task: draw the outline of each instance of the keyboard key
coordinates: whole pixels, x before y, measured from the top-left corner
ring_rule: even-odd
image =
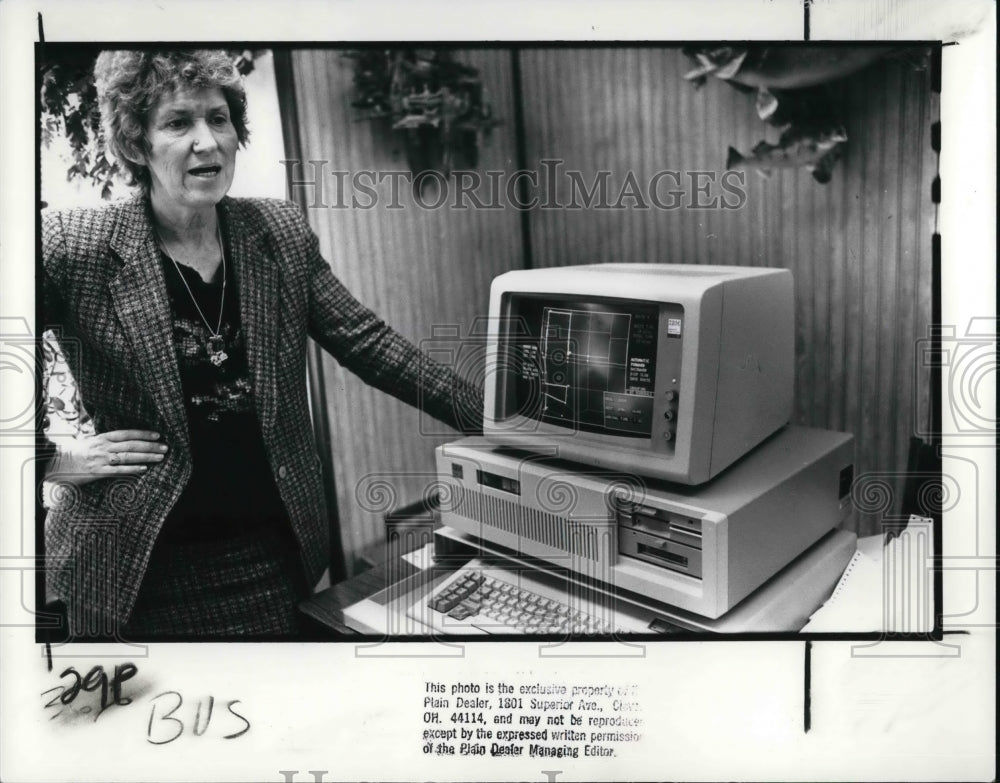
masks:
[[[438,612],[445,613],[449,612],[458,602],[458,598],[450,598],[443,596],[432,600],[429,604],[431,608]]]

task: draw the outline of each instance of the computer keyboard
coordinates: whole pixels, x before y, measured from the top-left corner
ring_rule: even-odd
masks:
[[[489,564],[477,559],[471,561],[446,579],[427,597],[413,604],[408,613],[410,617],[430,626],[441,634],[522,634],[605,635],[613,633],[650,633],[650,618],[605,595],[566,582],[553,575],[531,570],[521,571]]]

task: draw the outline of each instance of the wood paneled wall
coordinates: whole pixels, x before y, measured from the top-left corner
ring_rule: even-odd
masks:
[[[926,336],[931,314],[931,250],[934,214],[930,191],[937,163],[928,138],[937,107],[927,74],[902,61],[886,60],[835,84],[830,94],[848,132],[849,144],[828,185],[819,185],[805,170],[778,170],[768,180],[748,171],[745,203],[735,210],[721,207],[738,201],[721,187],[728,145],[746,153],[762,138],[775,142],[777,133],[756,118],[754,98],[712,78],[700,91],[682,79],[690,64],[677,49],[661,48],[525,49],[522,58],[528,168],[556,159],[591,185],[600,170],[609,171],[609,201],[613,204],[631,171],[642,189],[660,171],[679,171],[683,205],[677,209],[638,208],[636,198],[623,199],[624,209],[537,209],[531,216],[532,257],[535,267],[591,262],[632,261],[776,266],[791,269],[796,280],[796,422],[852,432],[857,438],[858,472],[895,473],[906,469],[908,441],[916,421],[926,422],[930,374],[919,363],[914,341]],[[554,199],[544,177],[540,181],[540,203],[570,201],[565,174]],[[673,177],[661,179],[660,203],[671,205],[667,191],[676,185]],[[862,517],[861,532],[873,532],[877,519]],[[693,191],[692,176],[699,185],[714,184],[700,195]],[[902,479],[889,478],[899,498]],[[719,207],[694,208],[719,198]]]
[[[721,186],[728,145],[747,153],[761,138],[776,142],[777,132],[757,119],[753,97],[714,79],[698,90],[682,78],[690,66],[677,48],[661,47],[487,49],[463,52],[458,56],[478,67],[501,124],[482,148],[480,169],[515,171],[520,163],[538,172],[539,207],[528,213],[528,255],[522,246],[521,214],[516,210],[423,210],[403,188],[400,210],[388,210],[388,184],[378,187],[379,205],[371,209],[311,209],[308,215],[334,271],[360,299],[415,341],[430,338],[436,325],[456,325],[464,335],[475,318],[486,313],[489,282],[496,274],[525,265],[555,266],[598,261],[637,261],[778,266],[792,269],[796,283],[796,422],[855,433],[859,472],[898,473],[905,470],[909,435],[928,416],[929,376],[915,352],[915,342],[926,335],[931,316],[931,241],[934,213],[930,190],[937,163],[928,137],[938,107],[927,74],[901,61],[885,60],[833,86],[831,96],[849,135],[847,151],[827,185],[820,185],[804,170],[779,170],[767,179],[746,171],[741,197]],[[370,491],[386,481],[400,504],[417,499],[433,476],[432,446],[448,437],[418,435],[422,416],[363,385],[327,358],[324,368],[338,503],[349,573],[359,550],[379,539],[389,497]],[[392,171],[408,169],[402,150],[385,126],[355,120],[347,103],[352,65],[337,50],[295,51],[293,61],[303,159],[327,160],[326,171]],[[643,198],[622,198],[622,209],[568,208],[570,171],[589,187],[603,170],[612,204],[631,173]],[[661,176],[657,196],[671,209],[656,207],[645,188],[663,171],[678,172],[679,178]],[[525,160],[517,161],[515,107],[522,113]],[[513,94],[514,57],[520,66],[522,92]],[[859,532],[874,532],[876,517],[862,517]],[[899,494],[903,479],[889,479]]]
[[[419,205],[405,182],[398,190],[398,208],[388,208],[393,201],[392,181],[385,178],[377,190],[377,203],[370,209],[309,208],[309,220],[335,273],[356,296],[400,332],[417,343],[433,338],[437,327],[456,327],[458,335],[467,335],[475,318],[487,314],[489,283],[495,275],[522,265],[520,216],[512,210],[457,210],[448,205],[432,210]],[[349,574],[360,551],[384,535],[383,512],[420,498],[434,477],[433,446],[456,437],[453,432],[391,398],[368,387],[325,356],[324,377],[332,438],[324,447],[331,450],[342,536]],[[323,204],[349,204],[354,195],[365,206],[373,199],[351,187],[356,172],[408,171],[404,150],[385,122],[359,122],[348,103],[353,63],[338,50],[297,50],[292,57],[302,158],[324,161]],[[493,130],[480,151],[480,169],[512,169],[514,156],[513,100],[510,51],[500,49],[456,53],[462,61],[479,68],[496,113],[505,122]],[[343,193],[338,195],[333,172],[347,172]],[[435,204],[438,195],[428,189],[422,197],[423,204]],[[299,179],[312,179],[317,167],[295,172]]]

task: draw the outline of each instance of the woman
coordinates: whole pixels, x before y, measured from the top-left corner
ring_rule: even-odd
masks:
[[[326,568],[329,545],[319,463],[313,441],[305,387],[307,334],[365,381],[457,427],[476,420],[482,399],[477,390],[423,355],[349,295],[331,273],[300,210],[285,201],[228,198],[238,148],[248,140],[245,92],[229,57],[221,52],[113,52],[100,54],[94,73],[107,144],[140,189],[135,198],[103,207],[43,215],[44,321],[58,331],[85,405],[92,416],[96,433],[59,448],[46,473],[65,488],[45,521],[48,588],[66,602],[74,636],[120,634],[127,639],[221,635],[293,637],[299,630],[295,607]]]

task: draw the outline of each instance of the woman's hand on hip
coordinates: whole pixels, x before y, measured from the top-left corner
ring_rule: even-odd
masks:
[[[149,465],[157,464],[163,460],[168,449],[166,445],[160,442],[158,433],[144,430],[117,430],[68,441],[60,445],[46,472],[46,479],[64,481],[80,485],[104,478],[127,475],[140,475],[146,471]]]

